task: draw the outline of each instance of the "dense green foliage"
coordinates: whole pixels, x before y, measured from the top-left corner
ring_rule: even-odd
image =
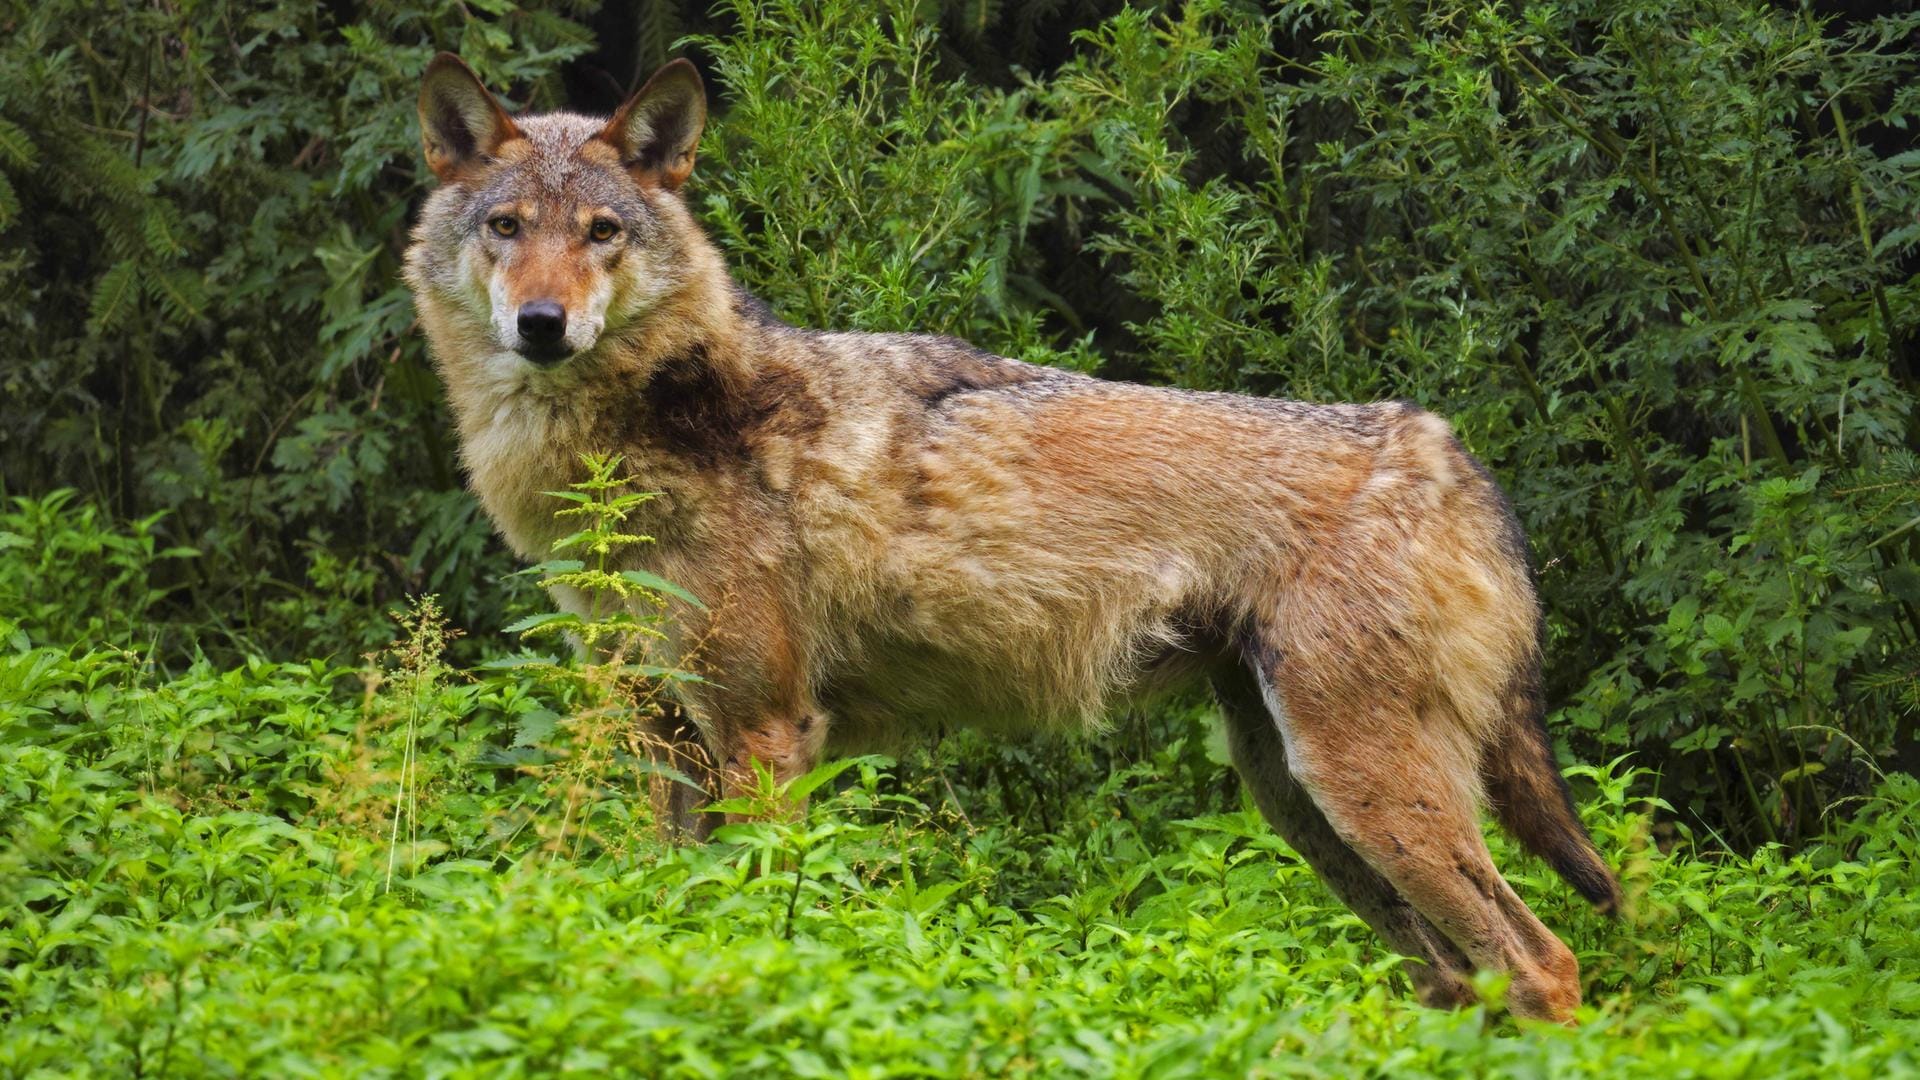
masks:
[[[441,662],[445,628],[423,606],[390,649],[355,669],[320,661],[222,667],[204,659],[165,674],[134,651],[36,644],[9,624],[0,636],[0,1075],[537,1075],[564,1070],[656,1076],[1630,1076],[1879,1078],[1920,1071],[1920,784],[1895,776],[1829,841],[1792,854],[1771,845],[1748,857],[1698,850],[1686,835],[1652,846],[1638,805],[1646,775],[1593,768],[1589,825],[1623,864],[1632,915],[1624,924],[1598,917],[1543,867],[1494,840],[1516,886],[1582,957],[1589,1003],[1578,1031],[1419,1008],[1392,958],[1232,791],[1219,786],[1219,756],[1185,714],[1132,720],[1098,753],[1059,754],[1045,785],[1003,783],[940,754],[908,765],[861,758],[805,778],[817,795],[808,819],[727,826],[712,846],[666,849],[651,838],[630,757],[595,744],[609,734],[578,671],[539,665],[457,671]],[[69,513],[57,527],[62,549],[142,547]],[[89,624],[82,596],[65,624]]]
[[[0,867],[0,1072],[229,1073],[647,1070],[664,1075],[1091,1073],[1886,1075],[1915,1070],[1920,889],[1920,634],[1920,149],[1920,15],[1840,16],[1730,1],[1578,0],[1553,6],[1198,0],[1158,12],[1101,1],[709,0],[632,6],[475,0],[216,1],[151,6],[7,0],[0,65]],[[424,176],[412,111],[419,73],[435,50],[456,49],[516,106],[607,109],[660,58],[691,51],[716,98],[691,197],[741,280],[796,324],[954,333],[1010,355],[1127,378],[1322,400],[1409,397],[1447,416],[1510,490],[1532,538],[1548,615],[1551,725],[1576,785],[1636,904],[1624,926],[1592,918],[1548,874],[1501,849],[1525,896],[1580,951],[1595,1009],[1576,1034],[1416,1011],[1387,956],[1244,807],[1202,706],[1122,719],[1107,738],[1057,749],[956,736],[896,762],[858,761],[805,821],[735,827],[712,849],[662,850],[650,836],[646,773],[626,722],[638,692],[571,663],[513,658],[507,627],[561,629],[463,490],[439,391],[396,269]]]

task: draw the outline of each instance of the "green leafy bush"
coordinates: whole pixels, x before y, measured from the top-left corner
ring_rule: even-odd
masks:
[[[1106,167],[1140,182],[1091,239],[1152,311],[1133,325],[1145,363],[1175,382],[1322,398],[1410,397],[1453,417],[1469,445],[1495,464],[1530,528],[1549,607],[1557,728],[1586,755],[1633,749],[1662,768],[1665,792],[1699,820],[1729,823],[1740,838],[1797,838],[1815,832],[1831,799],[1858,791],[1872,771],[1857,758],[1913,762],[1914,516],[1917,506],[1913,255],[1920,190],[1903,145],[1915,105],[1911,15],[1841,27],[1750,5],[1633,3],[1522,9],[1286,3],[1264,17],[1227,4],[1195,3],[1171,21],[1129,11],[1084,36],[1089,49],[1051,82],[1058,111]]]
[[[205,562],[174,596],[206,647],[242,653],[278,647],[349,654],[372,644],[359,632],[383,600],[425,588],[463,597],[463,614],[495,626],[505,619],[494,577],[506,568],[469,501],[455,495],[454,451],[438,414],[438,393],[397,274],[410,199],[420,187],[412,104],[424,64],[437,48],[458,49],[497,84],[528,83],[530,104],[557,105],[556,65],[587,50],[587,33],[564,14],[442,2],[343,5],[221,3],[174,9],[115,9],[66,1],[11,7],[0,62],[0,222],[7,242],[0,263],[0,319],[11,346],[0,401],[0,485],[17,494],[73,485],[125,518],[169,510],[163,534],[201,550]],[[356,599],[354,614],[313,619],[310,604]]]

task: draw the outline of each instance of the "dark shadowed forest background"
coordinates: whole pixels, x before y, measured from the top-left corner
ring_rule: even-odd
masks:
[[[375,665],[410,597],[435,596],[449,630],[400,669],[471,672],[460,708],[503,720],[446,720],[448,754],[484,764],[495,796],[561,722],[499,681],[512,620],[547,608],[465,491],[444,402],[397,269],[427,183],[412,104],[428,57],[455,50],[514,108],[608,112],[663,59],[692,56],[715,101],[689,198],[743,283],[800,326],[953,333],[1004,354],[1116,378],[1322,401],[1409,398],[1445,416],[1509,491],[1529,532],[1546,610],[1549,725],[1580,797],[1657,813],[1656,844],[1681,836],[1739,859],[1768,843],[1855,855],[1841,835],[1920,762],[1920,16],[1869,4],[1567,0],[1559,4],[1206,0],[1151,8],[1080,0],[735,0],[593,5],[480,0],[12,2],[0,20],[0,628],[13,644],[11,767],[86,745],[122,753],[128,791],[176,785],[279,822],[305,822],[346,766],[288,781],[301,733],[248,725],[291,708],[260,672],[313,671],[298,710],[358,703],[362,689],[322,673]],[[864,781],[876,799],[915,797],[1065,836],[1094,796],[1224,815],[1242,804],[1195,706],[1119,720],[1111,737],[1065,750],[955,737]],[[188,707],[157,766],[152,736],[100,736],[108,689],[165,685]],[[13,835],[15,880],[79,880],[65,818]],[[1073,893],[1074,864],[1021,855],[1032,899],[1065,889],[1061,919],[1080,925],[1141,887]],[[70,894],[21,886],[14,949]],[[120,1067],[159,1052],[157,1019],[122,1039]],[[50,805],[44,778],[14,784],[15,808]],[[498,836],[475,823],[450,849],[468,859]],[[391,793],[366,795],[372,834],[395,812]],[[0,1020],[25,1017],[32,995],[0,990]],[[804,875],[794,874],[784,932],[792,939]],[[465,798],[456,768],[429,801]]]

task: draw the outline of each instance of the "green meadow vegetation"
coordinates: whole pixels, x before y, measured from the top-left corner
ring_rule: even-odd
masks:
[[[1580,0],[1547,4],[1184,3],[754,0],[643,5],[437,0],[110,5],[9,0],[0,19],[0,801],[0,1076],[1422,1076],[1889,1077],[1920,1074],[1920,180],[1920,17],[1842,6]],[[457,448],[396,267],[425,178],[412,113],[419,72],[437,49],[455,49],[517,106],[603,110],[667,55],[695,57],[715,99],[691,198],[743,282],[796,324],[954,333],[1006,354],[1136,380],[1323,400],[1413,399],[1447,417],[1511,492],[1531,537],[1547,612],[1549,727],[1591,830],[1627,888],[1625,916],[1607,920],[1497,834],[1494,853],[1523,897],[1579,954],[1587,1000],[1576,1028],[1515,1023],[1490,976],[1479,1008],[1439,1013],[1414,1004],[1404,971],[1252,811],[1204,699],[1122,716],[1081,740],[1019,741],[958,732],[822,769],[724,809],[760,812],[701,846],[670,846],[652,824],[672,772],[648,764],[635,723],[688,675],[647,663],[668,582],[607,572],[627,506],[617,461],[588,462],[563,498],[580,540],[539,568],[514,566],[459,483]],[[553,614],[542,580],[598,591],[588,618]]]

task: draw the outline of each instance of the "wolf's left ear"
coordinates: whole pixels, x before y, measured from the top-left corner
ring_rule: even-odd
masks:
[[[500,146],[521,134],[509,116],[458,55],[442,52],[427,67],[418,104],[425,155],[430,167],[443,182],[450,181],[468,164],[494,156]]]
[[[669,189],[678,189],[690,176],[706,116],[706,97],[703,83],[694,66],[682,57],[663,66],[617,112],[596,137],[616,148],[627,168],[643,179],[651,179]]]

